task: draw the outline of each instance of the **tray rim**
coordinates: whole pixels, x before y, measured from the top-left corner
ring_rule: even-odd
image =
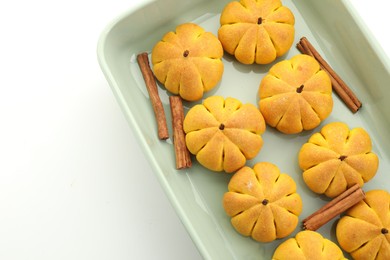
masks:
[[[120,14],[105,26],[98,39],[96,52],[99,65],[109,85],[112,90],[114,95],[118,102],[122,112],[126,114],[125,118],[128,122],[134,134],[137,138],[136,139],[139,146],[143,152],[154,174],[157,178],[165,193],[169,201],[179,218],[197,249],[203,258],[208,259],[212,258],[209,251],[201,240],[195,229],[180,204],[177,200],[173,190],[169,187],[168,182],[164,177],[158,164],[150,155],[151,151],[147,142],[143,138],[139,138],[142,134],[142,132],[136,121],[132,111],[128,110],[125,105],[125,101],[119,90],[119,87],[104,57],[104,49],[106,42],[107,36],[116,25],[134,12],[141,9],[151,3],[159,1],[157,0],[144,0],[141,4],[127,10]]]
[[[376,54],[376,58],[380,61],[390,75],[390,58],[384,50],[382,46],[380,44],[377,39],[367,25],[363,20],[364,19],[359,19],[360,17],[357,10],[356,9],[352,3],[352,0],[342,0],[342,2],[350,14],[353,18],[354,21],[357,25],[362,34],[368,42],[368,43],[372,48],[375,54]]]
[[[105,59],[104,50],[107,38],[106,38],[113,28],[120,22],[134,12],[141,9],[151,3],[159,1],[157,0],[145,0],[139,4],[125,11],[117,16],[110,22],[106,26],[102,31],[98,39],[97,48],[97,52],[98,62],[104,75],[112,90],[122,110],[126,115],[126,119],[130,125],[132,130],[137,137],[142,136],[142,132],[133,115],[133,112],[124,105],[125,101],[124,97],[120,93],[118,84],[109,67]],[[139,145],[150,165],[153,171],[169,200],[180,220],[185,227],[192,240],[200,253],[205,259],[210,259],[209,251],[202,241],[185,212],[178,201],[174,192],[169,185],[168,182],[160,172],[161,170],[158,163],[150,156],[151,151],[147,142],[142,138],[136,138]],[[342,0],[341,2],[353,18],[360,32],[368,42],[376,56],[376,57],[384,67],[390,76],[390,59],[385,52],[366,24],[362,20],[350,0]]]

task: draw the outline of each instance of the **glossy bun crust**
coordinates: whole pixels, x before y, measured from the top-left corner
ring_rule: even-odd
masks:
[[[228,3],[223,10],[221,14],[220,21],[221,26],[218,32],[218,36],[223,46],[224,50],[230,54],[235,56],[238,61],[244,64],[267,64],[286,53],[291,47],[294,40],[295,29],[294,28],[295,18],[291,11],[278,0],[243,0]]]
[[[265,122],[260,112],[257,107],[251,104],[243,104],[238,100],[234,98],[224,98],[220,96],[212,96],[204,100],[203,104],[196,105],[189,110],[186,115],[183,124],[183,128],[186,135],[186,144],[189,151],[196,156],[199,163],[210,170],[217,171],[233,172],[244,166],[247,160],[255,157],[263,146],[263,140],[261,135],[265,130]]]
[[[216,36],[209,32],[207,32],[201,27],[192,23],[186,23],[177,26],[175,32],[169,32],[163,36],[162,40],[155,45],[152,51],[152,58],[153,70],[156,77],[165,87],[171,93],[180,95],[184,100],[193,101],[201,99],[204,93],[214,88],[220,80],[222,76],[224,68],[222,61],[223,51],[222,45]]]
[[[280,244],[276,249],[272,258],[272,260],[337,260],[342,260],[346,259],[343,254],[342,250],[336,244],[329,240],[321,236],[321,234],[314,231],[304,230],[306,231],[301,231],[293,238],[291,238]]]
[[[289,60],[279,62],[272,66],[268,73],[262,80],[259,87],[259,106],[267,124],[286,134],[294,134],[317,127],[324,119],[328,117],[333,108],[332,87],[330,79],[326,72],[320,69],[320,65],[315,59],[307,55],[301,54],[295,56]]]
[[[231,222],[234,228],[242,235],[252,237],[254,240],[262,242],[270,242],[280,238],[286,237],[294,231],[298,223],[298,217],[302,210],[302,201],[300,196],[296,191],[296,184],[292,178],[288,175],[280,172],[277,166],[266,162],[259,162],[252,168],[245,166],[235,173],[228,184],[228,192],[224,194],[223,201],[223,206],[226,212],[231,218]]]
[[[387,191],[381,190],[371,190],[366,193],[366,198],[348,210],[345,214],[339,221],[336,228],[336,233],[337,239],[340,245],[346,252],[350,253],[353,259],[378,260],[390,259],[390,195]]]
[[[361,187],[375,176],[378,168],[379,160],[376,154],[372,152],[372,146],[369,134],[362,128],[355,128],[350,130],[346,124],[341,122],[333,122],[324,126],[321,131],[312,135],[308,141],[300,149],[298,158],[300,167],[303,171],[303,178],[308,187],[315,193],[322,194],[332,198],[340,194],[352,186],[357,183]]]

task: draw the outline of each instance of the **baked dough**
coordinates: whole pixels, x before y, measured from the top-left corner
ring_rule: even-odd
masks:
[[[306,230],[298,232],[295,237],[287,240],[280,244],[276,249],[272,258],[272,260],[337,260],[348,259],[344,257],[344,256],[342,251],[337,244],[325,238],[319,233],[314,231]]]
[[[298,223],[298,217],[302,210],[302,201],[300,196],[296,191],[296,184],[292,178],[288,175],[280,172],[279,168],[275,165],[267,162],[259,162],[252,168],[245,166],[235,173],[228,184],[228,192],[224,194],[223,201],[223,206],[226,212],[231,218],[231,222],[234,228],[242,235],[252,237],[254,240],[262,242],[270,242],[280,238],[286,237],[294,231]]]
[[[294,134],[313,129],[329,116],[333,108],[332,87],[330,79],[326,72],[320,69],[319,63],[313,57],[303,54],[299,54],[290,59],[279,62],[271,67],[268,74],[262,79],[259,88],[259,106],[267,124],[286,134]]]
[[[390,194],[384,190],[372,190],[367,192],[364,200],[358,203],[347,211],[343,217],[339,221],[336,227],[336,236],[340,245],[346,252],[350,253],[353,259],[360,260],[360,259],[369,260],[385,260],[390,259]]]
[[[234,1],[227,4],[221,13],[220,22],[221,26],[218,32],[218,36],[226,52],[235,56],[238,61],[244,64],[266,64],[270,63],[287,52],[291,47],[294,40],[295,28],[294,30],[295,19],[293,13],[278,0],[243,0],[239,1]]]
[[[230,97],[226,98],[219,96],[211,96],[204,100],[203,104],[196,105],[189,110],[186,115],[183,124],[183,128],[186,135],[186,144],[189,151],[196,156],[196,158],[200,164],[209,169],[215,171],[224,171],[230,173],[235,171],[244,166],[247,160],[255,157],[263,146],[263,140],[261,135],[265,130],[265,122],[259,110],[252,104],[242,104],[239,100]]]
[[[359,127],[350,130],[348,126],[342,122],[333,122],[324,126],[321,131],[313,134],[305,144],[301,147],[298,157],[299,165],[303,172],[303,177],[304,181],[311,190],[316,193],[325,195],[332,198],[340,194],[352,186],[357,183],[361,187],[375,176],[378,168],[379,162],[377,155],[372,152],[372,145],[370,136],[363,128]]]
[[[204,93],[214,88],[220,80],[223,74],[224,66],[222,61],[223,49],[221,44],[217,37],[210,32],[206,32],[202,27],[192,23],[186,23],[177,26],[175,32],[169,32],[163,36],[162,40],[157,43],[152,50],[152,63],[154,73],[159,82],[161,82],[169,92],[180,95],[184,100],[193,101],[201,99]]]

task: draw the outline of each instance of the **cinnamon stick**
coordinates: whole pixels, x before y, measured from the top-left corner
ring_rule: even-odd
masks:
[[[351,111],[355,113],[359,110],[362,105],[361,101],[357,97],[354,93],[342,79],[331,67],[322,57],[319,53],[309,41],[306,37],[302,37],[297,45],[298,50],[302,53],[309,55],[315,58],[319,62],[321,69],[327,72],[331,80],[332,85],[333,89],[339,96]]]
[[[315,231],[322,226],[327,223],[335,217],[348,209],[360,201],[365,198],[365,194],[358,184],[356,184],[351,187],[328,203],[318,210],[303,220],[303,228],[309,230]]]
[[[184,113],[183,107],[182,100],[180,96],[170,96],[169,98],[172,118],[173,138],[174,147],[175,153],[176,165],[176,169],[182,169],[191,167],[192,165],[191,157],[186,145],[185,138],[185,134],[183,129]]]
[[[167,128],[166,118],[164,110],[163,105],[159,96],[156,81],[153,73],[150,67],[149,63],[148,54],[144,52],[137,55],[137,61],[144,79],[145,83],[155,115],[158,131],[158,136],[160,140],[164,140],[169,138],[168,127]]]

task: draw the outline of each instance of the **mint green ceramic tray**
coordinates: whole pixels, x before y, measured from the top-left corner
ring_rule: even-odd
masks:
[[[135,10],[130,10],[117,18],[104,30],[98,44],[98,56],[101,67],[117,99],[158,179],[201,254],[206,259],[270,259],[275,248],[282,240],[264,244],[240,235],[232,228],[229,218],[222,208],[221,201],[231,175],[211,172],[198,165],[195,160],[192,169],[177,171],[175,167],[175,161],[171,139],[161,142],[157,137],[155,119],[145,86],[135,58],[138,53],[145,51],[150,52],[155,43],[167,32],[173,30],[179,23],[194,22],[216,35],[219,25],[219,14],[228,1],[214,0],[158,0],[149,3]],[[298,191],[302,197],[304,205],[301,220],[325,203],[326,199],[310,192],[303,182],[297,162],[297,154],[302,144],[306,142],[310,135],[325,124],[334,121],[344,121],[351,127],[363,127],[371,134],[374,150],[380,158],[380,166],[376,177],[364,186],[365,191],[376,188],[390,190],[390,139],[388,133],[390,126],[390,89],[387,84],[390,80],[389,63],[347,1],[334,0],[312,1],[298,0],[282,2],[292,10],[296,19],[296,44],[302,35],[308,38],[349,85],[363,102],[363,107],[357,114],[352,114],[336,95],[334,110],[328,119],[317,129],[296,135],[284,135],[275,131],[269,127],[263,136],[265,144],[258,156],[247,164],[251,166],[258,161],[268,161],[277,165],[281,170],[294,178],[298,185]],[[232,96],[244,102],[250,102],[257,105],[257,92],[260,81],[271,65],[242,65],[229,57],[224,57],[225,71],[220,84],[204,97],[212,95]],[[334,220],[318,230],[326,237],[335,241],[334,230]],[[168,95],[162,86],[159,91],[164,104],[170,128],[170,115]],[[289,58],[299,53],[293,46],[288,54],[276,61]],[[185,103],[186,112],[194,103]],[[300,230],[299,225],[296,230],[290,237]]]

